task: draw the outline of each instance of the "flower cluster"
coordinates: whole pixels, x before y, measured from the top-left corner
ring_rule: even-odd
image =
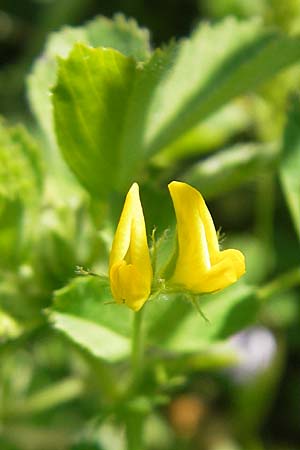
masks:
[[[179,289],[186,290],[196,294],[213,292],[221,290],[237,281],[245,273],[245,263],[243,254],[239,251],[234,249],[220,250],[216,230],[210,213],[201,194],[196,189],[183,182],[172,181],[168,186],[175,210],[177,225],[178,252],[174,270],[168,282]],[[117,303],[124,303],[135,311],[140,310],[150,295],[153,275],[143,212],[139,195],[139,187],[135,182],[128,192],[112,246],[109,265],[109,276],[112,293]]]

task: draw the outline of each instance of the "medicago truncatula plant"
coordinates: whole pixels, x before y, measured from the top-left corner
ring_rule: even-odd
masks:
[[[201,194],[194,188],[183,182],[173,181],[168,185],[175,211],[177,224],[176,231],[175,248],[170,251],[171,258],[164,273],[160,272],[156,280],[155,269],[158,244],[153,237],[152,248],[148,247],[146,227],[137,183],[133,183],[127,194],[123,208],[113,240],[109,261],[109,280],[111,293],[115,301],[122,310],[128,306],[133,312],[131,343],[131,375],[125,399],[141,395],[142,376],[148,363],[144,355],[145,349],[144,345],[146,338],[143,323],[144,311],[148,304],[154,309],[161,306],[161,301],[168,302],[164,297],[172,296],[185,298],[191,301],[202,316],[206,319],[199,305],[199,300],[202,295],[218,292],[235,283],[245,272],[245,256],[237,249],[220,250],[217,233],[210,213]],[[130,449],[140,448],[142,439],[141,412],[129,410],[127,414],[127,435]],[[120,309],[115,309],[110,301],[106,306],[114,309],[113,314],[120,316]],[[81,269],[79,273],[89,275],[88,271]],[[197,327],[202,325],[199,320]]]
[[[143,311],[147,302],[156,303],[160,295],[171,294],[181,294],[192,300],[198,310],[202,313],[197,302],[199,295],[217,292],[236,282],[245,272],[245,262],[243,254],[239,251],[234,249],[220,250],[217,233],[210,213],[201,194],[194,188],[183,182],[174,181],[168,185],[174,207],[177,221],[176,234],[176,250],[173,257],[172,265],[173,269],[167,278],[155,280],[152,267],[150,251],[148,245],[145,221],[139,194],[139,187],[136,182],[129,189],[113,240],[109,263],[109,277],[111,292],[116,302],[133,310],[132,353],[132,375],[129,386],[129,392],[133,397],[139,391],[140,379],[143,369],[144,358]],[[127,424],[128,448],[140,449],[142,439],[141,412],[128,411]],[[152,252],[152,260],[156,253]],[[117,309],[114,314],[119,314]]]
[[[56,292],[50,315],[53,325],[98,359],[106,402],[102,417],[109,413],[126,425],[129,450],[142,450],[142,421],[176,384],[176,376],[186,375],[194,367],[222,367],[226,356],[215,354],[215,345],[225,344],[228,337],[256,322],[258,305],[255,287],[237,281],[245,271],[244,256],[237,250],[220,248],[218,234],[201,194],[189,184],[173,181],[169,186],[177,223],[176,232],[172,227],[170,213],[164,222],[161,180],[178,178],[198,188],[206,198],[215,198],[241,184],[259,170],[274,163],[278,147],[254,140],[247,145],[225,148],[231,142],[239,142],[241,135],[246,137],[253,121],[247,111],[248,102],[235,101],[276,75],[281,69],[298,61],[300,54],[300,38],[277,33],[256,20],[240,20],[229,18],[212,25],[206,23],[198,25],[189,38],[152,50],[147,31],[139,28],[135,22],[119,16],[112,20],[100,17],[81,28],[55,33],[43,57],[36,64],[29,81],[31,105],[50,144],[57,145],[76,181],[71,186],[72,196],[77,188],[83,197],[88,194],[92,208],[87,221],[93,235],[86,259],[77,250],[83,248],[75,237],[76,261],[99,272],[107,270],[108,276],[77,278]],[[173,240],[164,232],[148,246],[146,226],[138,186],[135,182],[128,192],[114,238],[113,233],[125,194],[133,180],[139,180],[143,196],[148,189],[149,198],[157,196],[149,209],[149,202],[143,201],[146,220],[154,214],[159,230],[170,227]],[[79,214],[74,219],[74,233],[84,229]],[[209,319],[209,323],[202,322],[192,304]],[[68,174],[62,170],[55,181],[69,180]],[[202,161],[203,152],[215,151],[213,155]],[[268,289],[263,291],[263,296],[270,295]],[[167,261],[159,261],[163,253]],[[287,187],[296,185],[288,181]]]

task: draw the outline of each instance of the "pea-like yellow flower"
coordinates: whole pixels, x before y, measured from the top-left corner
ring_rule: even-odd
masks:
[[[171,278],[170,282],[183,287],[188,290],[195,293],[207,293],[220,290],[236,282],[245,273],[245,262],[243,254],[239,250],[231,249],[220,251],[217,235],[213,221],[209,211],[202,196],[197,190],[185,183],[174,181],[169,184],[169,189],[175,209],[177,223],[178,255],[174,272]]]
[[[135,311],[140,310],[150,295],[152,279],[152,270],[150,256],[147,241],[145,222],[139,195],[139,188],[137,183],[134,183],[128,192],[114,238],[111,251],[109,265],[109,274],[111,290],[114,297],[117,303],[126,303],[126,305]]]

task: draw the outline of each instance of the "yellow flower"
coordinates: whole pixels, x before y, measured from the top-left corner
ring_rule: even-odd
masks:
[[[139,187],[135,182],[128,192],[112,245],[109,264],[109,274],[111,289],[113,295],[117,303],[126,303],[129,307],[135,311],[140,310],[150,295],[152,279],[152,270],[147,240],[145,222],[139,195]]]
[[[212,218],[201,194],[195,189],[185,183],[173,181],[169,184],[169,188],[175,210],[177,222],[178,252],[178,256],[174,272],[171,278],[171,282],[195,293],[206,293],[220,290],[230,285],[238,280],[245,273],[245,263],[243,254],[240,251],[232,249],[220,251],[217,235]]]

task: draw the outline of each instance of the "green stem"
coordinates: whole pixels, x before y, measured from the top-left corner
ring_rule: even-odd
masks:
[[[132,386],[134,389],[138,385],[141,373],[143,360],[144,342],[143,329],[142,325],[143,313],[143,308],[139,311],[134,313],[133,321],[132,342],[131,365],[132,363]]]
[[[144,446],[143,445],[143,428],[144,416],[137,413],[131,412],[126,419],[126,432],[127,446],[127,450],[143,450]]]
[[[300,267],[297,267],[281,275],[258,290],[257,295],[260,300],[265,300],[282,291],[293,287],[300,284]]]
[[[139,387],[143,364],[144,341],[142,321],[143,319],[143,308],[139,311],[134,313],[133,319],[132,342],[131,365],[132,374],[130,387],[129,388],[130,397],[133,398],[137,394]],[[140,412],[130,409],[127,414],[126,421],[127,450],[143,450],[143,430],[144,416]]]

